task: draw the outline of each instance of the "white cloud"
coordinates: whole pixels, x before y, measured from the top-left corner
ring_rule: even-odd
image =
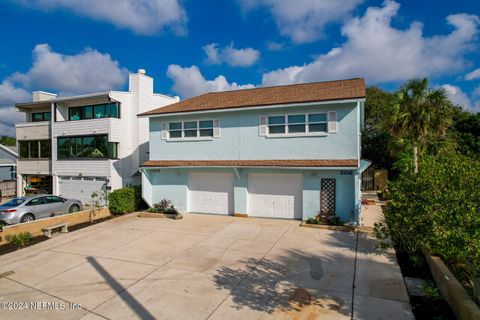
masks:
[[[30,93],[24,89],[16,87],[8,80],[4,80],[0,85],[0,107],[3,107],[11,105],[17,102],[23,102],[28,101],[31,97]]]
[[[256,9],[263,8],[267,9],[272,15],[281,34],[289,38],[296,43],[304,43],[314,41],[322,37],[325,26],[331,23],[340,22],[351,15],[352,11],[364,0],[294,0],[237,0],[244,11],[248,12]]]
[[[472,103],[470,99],[467,94],[462,91],[460,87],[453,85],[449,84],[445,84],[441,86],[445,91],[450,100],[456,105],[458,105],[462,107],[467,110],[471,110],[472,108]]]
[[[4,80],[0,85],[0,135],[4,135],[15,136],[15,130],[13,124],[25,121],[25,114],[17,113],[12,105],[16,102],[23,102],[27,101],[31,98],[31,94],[25,90],[21,88],[15,87],[9,80]]]
[[[233,43],[223,48],[219,48],[217,43],[212,43],[202,47],[206,55],[206,59],[207,63],[218,65],[225,63],[231,66],[238,67],[245,67],[253,65],[260,57],[260,52],[252,48],[246,48],[238,49],[234,48]]]
[[[173,86],[173,90],[184,98],[195,96],[208,92],[212,92],[241,89],[254,88],[252,84],[241,85],[234,82],[229,83],[223,74],[218,76],[212,80],[206,80],[201,73],[198,67],[194,65],[190,67],[183,67],[174,64],[168,66],[167,75],[174,82]]]
[[[414,77],[435,76],[452,73],[465,67],[464,54],[472,49],[474,41],[477,37],[480,20],[478,16],[463,14],[449,15],[446,20],[453,27],[453,31],[446,35],[438,35],[430,37],[424,37],[421,23],[414,22],[405,30],[395,28],[391,24],[392,19],[396,16],[399,9],[399,3],[387,0],[382,7],[369,7],[363,17],[355,18],[345,23],[342,28],[342,34],[348,39],[342,46],[331,49],[328,53],[317,56],[313,62],[300,66],[293,66],[263,74],[263,85],[271,85],[335,79],[354,77],[365,77],[370,84],[384,82],[403,81]]]
[[[7,107],[0,107],[0,135],[15,136],[15,129],[14,124],[17,123],[25,122],[25,114],[23,113],[16,112],[15,108],[11,106]]]
[[[102,21],[112,24],[120,28],[126,28],[140,34],[153,34],[163,29],[169,29],[178,34],[182,34],[186,32],[186,26],[187,16],[180,0],[80,0],[18,0],[16,1],[26,6],[48,10],[58,9],[57,8],[70,10],[79,15],[91,18],[95,20]]]
[[[266,44],[266,48],[270,51],[279,51],[284,50],[285,46],[284,43],[272,41],[267,41]]]
[[[126,80],[128,72],[125,68],[120,67],[119,63],[111,58],[109,54],[101,53],[93,49],[87,49],[80,53],[72,55],[66,55],[55,52],[46,44],[38,44],[33,51],[33,66],[25,73],[15,73],[9,78],[13,81],[20,83],[25,87],[46,90],[60,91],[60,95],[80,94],[85,93],[105,91],[122,88]]]
[[[465,80],[474,80],[480,78],[480,68],[477,69],[471,72],[466,74],[465,76]]]

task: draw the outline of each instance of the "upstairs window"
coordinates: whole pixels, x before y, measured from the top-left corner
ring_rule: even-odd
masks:
[[[116,159],[118,156],[118,143],[108,142],[108,135],[92,135],[90,136],[62,137],[57,138],[58,155],[58,159]]]
[[[51,112],[34,112],[36,113],[32,113],[32,122],[49,121],[51,120]]]
[[[268,116],[266,123],[268,130],[268,135],[275,136],[289,135],[293,136],[314,135],[322,134],[328,132],[328,128],[327,113],[316,113],[314,114],[300,114],[280,115]]]
[[[219,121],[217,120],[201,120],[197,121],[173,122],[168,123],[168,139],[183,139],[187,140],[196,139],[201,139],[217,137],[219,136]],[[218,134],[215,134],[216,131]]]
[[[325,113],[321,113],[317,114],[309,114],[308,117],[308,128],[309,132],[327,132],[327,114]]]
[[[305,133],[306,131],[306,125],[305,120],[306,116],[304,115],[289,115],[287,116],[288,124],[288,133]]]
[[[30,141],[19,141],[20,154],[19,155],[20,159],[49,159],[51,155],[51,140],[32,140]]]
[[[94,105],[78,107],[73,107],[69,108],[69,120],[71,121],[92,119],[105,118],[119,118],[119,103],[109,103],[107,104]]]
[[[213,120],[207,120],[205,121],[199,121],[199,136],[202,137],[212,137],[214,136],[214,132],[213,125],[214,127]]]
[[[173,123],[169,123],[169,138],[182,138],[182,122],[175,122]]]
[[[286,121],[285,120],[285,116],[272,116],[268,117],[268,122],[269,134],[285,134],[286,132],[285,125]]]
[[[184,137],[187,138],[194,138],[198,137],[198,122],[196,121],[193,121],[189,122],[185,122],[183,123],[184,129]]]

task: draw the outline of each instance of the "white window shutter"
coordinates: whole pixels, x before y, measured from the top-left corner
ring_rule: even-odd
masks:
[[[213,122],[213,137],[215,138],[219,138],[220,136],[220,123],[219,119],[214,119]]]
[[[166,122],[161,122],[161,138],[162,140],[166,140],[168,139],[168,135],[167,124]]]
[[[328,132],[331,133],[337,133],[337,126],[336,111],[329,111],[328,114]]]
[[[259,117],[259,136],[266,136],[267,134],[267,116],[262,115],[260,116]]]

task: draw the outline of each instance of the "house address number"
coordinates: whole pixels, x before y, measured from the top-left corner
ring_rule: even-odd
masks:
[[[340,173],[342,175],[353,175],[353,170],[341,170]]]

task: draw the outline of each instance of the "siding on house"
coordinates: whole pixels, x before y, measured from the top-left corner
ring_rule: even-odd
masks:
[[[244,159],[248,160],[261,159],[359,159],[360,134],[357,120],[360,107],[360,103],[332,103],[309,106],[299,106],[258,110],[227,111],[220,113],[208,113],[171,116],[155,118],[150,118],[150,160],[225,160]],[[301,114],[337,111],[337,133],[329,134],[323,137],[315,136],[293,137],[272,137],[258,136],[259,115]],[[161,140],[161,122],[167,122],[201,120],[204,119],[220,119],[220,137],[204,141],[178,141]]]

